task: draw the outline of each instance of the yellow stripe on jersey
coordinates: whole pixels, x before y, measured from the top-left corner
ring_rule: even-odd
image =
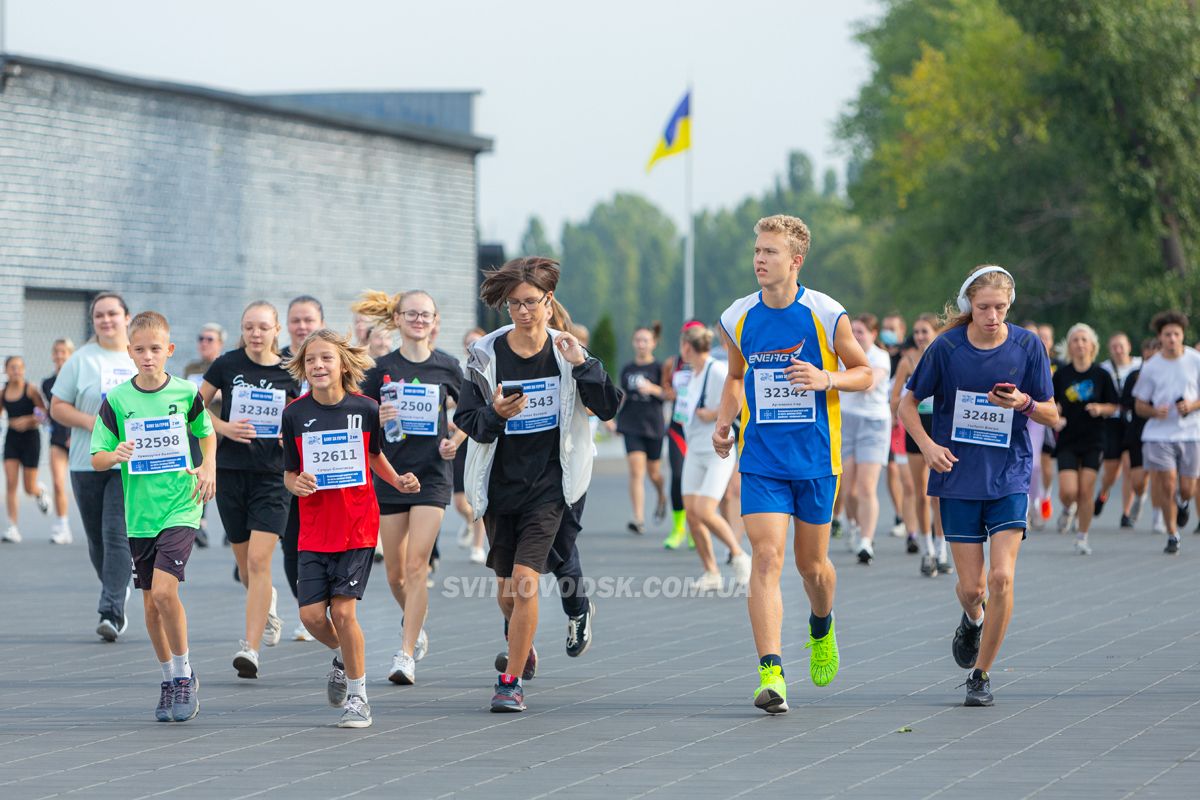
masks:
[[[738,454],[740,459],[745,441],[745,435],[750,419],[750,410],[745,391],[745,384],[751,368],[745,358],[745,354],[741,350],[742,330],[748,314],[748,310],[739,317],[735,330],[735,343],[743,360],[744,369],[743,376],[743,397],[739,416],[741,422],[738,432]]]
[[[834,389],[825,392],[826,408],[830,442],[830,461],[833,474],[841,475],[842,470],[841,455],[842,445],[840,404],[840,393]],[[837,371],[839,359],[836,354],[829,346],[830,338],[827,334],[816,312],[812,313],[813,322],[820,340],[822,359],[822,368],[832,373]]]

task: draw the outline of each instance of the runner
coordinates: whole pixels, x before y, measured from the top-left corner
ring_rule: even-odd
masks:
[[[214,495],[216,442],[215,434],[194,383],[167,375],[164,366],[175,350],[167,320],[155,311],[138,313],[128,326],[129,352],[136,364],[137,374],[132,379],[110,388],[101,404],[89,443],[92,465],[98,474],[107,474],[118,465],[124,492],[126,527],[135,587],[142,589],[146,628],[163,674],[155,719],[161,722],[192,720],[199,712],[198,680],[190,663],[186,615],[179,593],[200,519],[200,508]],[[196,437],[202,458],[199,467],[195,464],[189,437]]]
[[[1122,486],[1122,510],[1126,513],[1132,501],[1130,455],[1124,444],[1128,422],[1124,409],[1119,409],[1106,421],[1104,462],[1100,489],[1094,503],[1094,516],[1099,516],[1109,497],[1109,492],[1120,475],[1124,475]],[[1108,342],[1109,359],[1102,362],[1101,367],[1108,372],[1120,397],[1130,373],[1140,368],[1142,361],[1140,357],[1132,357],[1132,345],[1126,333],[1118,331],[1110,336]]]
[[[474,564],[483,565],[486,561],[486,553],[484,546],[486,531],[482,519],[476,521],[466,494],[464,479],[467,447],[460,445],[457,450],[453,464],[454,491],[453,498],[455,509],[464,520],[457,537],[458,547],[469,548],[469,561]],[[487,333],[479,328],[473,328],[464,335],[463,342],[464,352],[469,352],[470,346]],[[450,426],[451,432],[457,437],[460,431],[451,418]]]
[[[277,592],[272,584],[271,565],[277,545],[287,526],[289,496],[282,478],[281,417],[286,404],[297,397],[299,387],[282,364],[278,342],[281,327],[275,307],[263,300],[249,304],[242,313],[238,346],[216,359],[206,372],[199,389],[206,405],[218,395],[226,399],[212,425],[221,438],[217,451],[217,506],[226,535],[231,543],[242,584],[246,590],[244,636],[232,661],[239,678],[253,679],[259,677],[260,643],[275,647],[282,635],[282,622],[277,611]]]
[[[52,544],[72,544],[74,540],[68,516],[68,454],[71,429],[50,418],[49,425],[50,460],[54,495],[54,503],[56,518],[51,537]],[[56,339],[52,347],[52,359],[55,369],[54,374],[43,380],[41,389],[43,398],[46,403],[52,402],[52,390],[61,368],[74,352],[75,346],[70,338]]]
[[[754,273],[762,291],[737,300],[721,316],[722,334],[729,357],[729,370],[712,439],[717,455],[728,458],[734,446],[733,420],[740,412],[742,425],[738,439],[743,486],[742,510],[753,559],[748,606],[759,662],[760,685],[753,703],[768,713],[787,712],[781,631],[783,606],[780,584],[789,522],[794,525],[794,556],[812,607],[809,619],[810,677],[818,687],[830,684],[840,666],[832,608],[837,575],[827,555],[833,504],[841,470],[840,393],[867,390],[873,377],[843,308],[831,298],[799,284],[799,274],[811,243],[808,228],[799,218],[775,214],[755,224]],[[847,371],[836,372],[839,358]]]
[[[663,367],[663,378],[660,382],[664,389],[664,400],[672,403],[671,415],[667,430],[668,457],[671,470],[670,498],[672,513],[672,531],[663,541],[664,549],[673,550],[683,546],[685,539],[690,549],[695,547],[694,540],[686,526],[686,513],[684,508],[682,490],[682,472],[687,450],[687,446],[679,403],[679,394],[685,390],[692,376],[690,368],[680,354],[667,359]],[[693,327],[703,327],[703,322],[692,320],[684,324],[683,330]]]
[[[1155,504],[1162,513],[1168,538],[1164,552],[1172,555],[1178,553],[1180,543],[1178,533],[1187,523],[1200,469],[1200,414],[1195,413],[1200,407],[1200,353],[1183,343],[1189,319],[1179,311],[1164,311],[1155,316],[1150,325],[1160,343],[1159,353],[1144,364],[1133,391],[1136,413],[1147,420],[1142,434],[1144,464],[1151,477],[1151,486]]]
[[[35,385],[26,381],[24,358],[15,355],[5,358],[5,369],[7,380],[3,392],[3,409],[9,421],[4,446],[4,466],[6,478],[6,507],[9,525],[0,541],[19,544],[22,540],[18,525],[18,510],[19,490],[23,473],[25,493],[35,498],[40,511],[45,515],[51,506],[45,489],[38,481],[38,467],[41,449],[40,418],[45,419],[46,409],[41,393]]]
[[[484,518],[491,547],[487,561],[498,577],[500,607],[508,622],[509,646],[505,672],[498,677],[491,708],[499,712],[525,710],[524,693],[520,678],[531,655],[538,614],[538,576],[545,570],[565,512],[585,494],[590,480],[593,455],[587,408],[603,419],[612,419],[622,397],[598,360],[589,357],[573,334],[547,329],[560,270],[555,260],[523,257],[487,273],[480,296],[489,307],[507,306],[514,322],[482,338],[471,347],[457,421],[470,437],[465,484],[475,514]]]
[[[323,307],[319,300],[309,295],[299,295],[289,302],[286,322],[289,336],[289,344],[279,352],[285,364],[310,334],[324,325]],[[282,545],[285,575],[293,596],[298,598],[297,584],[299,523],[300,519],[298,498],[293,496],[290,501],[287,526]],[[293,639],[297,641],[314,641],[313,637],[300,621],[293,633]],[[302,380],[300,389],[301,393],[307,393],[308,387]]]
[[[130,321],[128,306],[119,294],[102,291],[92,299],[89,315],[96,336],[74,353],[63,365],[55,382],[50,414],[56,422],[71,428],[69,463],[73,491],[88,543],[89,557],[101,584],[98,612],[101,618],[96,633],[106,641],[114,642],[127,626],[125,603],[128,597],[131,569],[121,473],[116,468],[100,471],[93,469],[91,454],[91,439],[97,413],[108,391],[132,378],[137,370],[128,353],[127,331]]]
[[[183,377],[200,387],[208,369],[224,350],[226,335],[224,328],[219,323],[209,322],[202,326],[197,337],[197,349],[198,359],[188,363],[183,370]],[[209,544],[207,529],[207,503],[202,509],[200,526],[195,538],[195,545],[199,548],[207,548]],[[222,396],[219,394],[205,405],[213,421],[221,416]],[[226,533],[223,543],[228,547],[231,543]]]
[[[365,350],[329,329],[318,329],[300,344],[286,366],[295,381],[311,384],[311,390],[287,406],[282,421],[284,480],[288,490],[299,498],[299,603],[302,623],[315,638],[335,652],[327,681],[327,699],[331,706],[344,709],[338,727],[363,729],[373,724],[366,691],[364,638],[357,620],[356,604],[366,590],[379,528],[379,508],[367,469],[382,477],[399,492],[412,495],[420,491],[420,482],[413,474],[398,475],[381,452],[382,435],[377,402],[355,392],[372,363]]]
[[[1132,529],[1140,517],[1148,493],[1149,477],[1144,467],[1142,435],[1147,420],[1136,413],[1136,401],[1133,395],[1133,390],[1141,371],[1140,367],[1129,374],[1122,388],[1121,405],[1126,418],[1124,446],[1129,455],[1130,471],[1131,495],[1123,509],[1121,524],[1122,529]],[[1143,365],[1159,351],[1159,340],[1153,336],[1143,340],[1141,344],[1141,361]],[[1162,517],[1156,510],[1155,516]]]
[[[663,329],[660,322],[636,328],[632,338],[635,359],[621,369],[620,384],[626,399],[617,415],[616,428],[624,440],[629,478],[628,486],[634,518],[626,525],[630,532],[640,535],[645,532],[645,501],[644,480],[648,476],[657,493],[654,520],[657,524],[666,518],[667,500],[661,468],[661,457],[665,427],[663,415],[663,399],[666,394],[663,385],[664,365],[653,356]]]
[[[946,325],[927,351],[908,382],[909,393],[900,402],[900,415],[933,471],[928,492],[941,499],[941,517],[958,572],[957,594],[964,613],[953,637],[952,652],[957,664],[967,670],[965,706],[991,706],[993,701],[988,672],[995,662],[1012,614],[1016,559],[1025,533],[1033,454],[1025,425],[1030,417],[1050,427],[1058,421],[1048,358],[1034,334],[1004,321],[1015,298],[1015,282],[1007,271],[994,265],[973,268],[959,290],[956,306],[946,306]],[[932,437],[921,424],[916,398],[934,396],[935,411]],[[985,592],[988,600],[987,625],[983,623]],[[989,551],[985,562],[984,543]]]
[[[380,358],[392,352],[394,346],[393,341],[392,330],[385,325],[379,324],[372,327],[368,336],[367,348],[369,356],[374,359]]]
[[[860,563],[869,565],[874,557],[874,538],[879,516],[878,485],[880,474],[888,459],[890,443],[891,413],[888,397],[888,382],[891,366],[887,352],[874,344],[879,331],[877,319],[872,313],[864,313],[855,317],[851,324],[853,335],[865,354],[873,376],[873,382],[867,391],[848,394],[841,399],[843,480],[842,491],[846,492],[848,514],[859,534],[859,541],[848,540]]]
[[[449,432],[446,408],[458,401],[463,369],[456,358],[432,347],[428,338],[439,316],[435,300],[424,290],[410,290],[390,297],[384,292],[368,291],[351,308],[380,326],[401,331],[400,348],[379,358],[362,383],[362,393],[380,403],[379,417],[384,429],[383,454],[398,473],[412,473],[420,480],[421,490],[416,494],[397,492],[381,478],[374,479],[381,514],[380,533],[389,586],[402,612],[402,642],[392,659],[388,680],[399,685],[415,684],[415,664],[428,653],[428,637],[424,628],[429,606],[427,582],[432,550],[453,491],[453,460],[466,434]]]
[[[1039,511],[1042,524],[1049,522],[1053,515],[1053,508],[1051,488],[1054,478],[1054,469],[1057,451],[1057,433],[1051,428],[1043,427],[1040,466],[1041,485],[1040,490],[1041,501]],[[1036,332],[1048,355],[1052,375],[1063,364],[1058,355],[1054,327],[1047,323],[1036,324]],[[1038,530],[1043,526],[1037,525]]]
[[[1099,346],[1097,335],[1091,327],[1083,323],[1077,323],[1067,332],[1067,350],[1070,362],[1060,367],[1053,375],[1054,396],[1060,417],[1055,427],[1057,434],[1057,460],[1060,496],[1064,507],[1058,523],[1059,533],[1064,533],[1074,526],[1078,529],[1074,549],[1079,555],[1090,555],[1092,551],[1088,539],[1094,508],[1088,500],[1092,498],[1103,452],[1107,417],[1119,409],[1119,396],[1108,372],[1094,362]]]
[[[714,331],[704,326],[691,326],[680,337],[680,352],[691,368],[693,379],[684,390],[679,403],[686,411],[685,433],[689,446],[683,467],[682,488],[687,519],[704,572],[695,586],[701,592],[721,590],[723,582],[714,552],[710,532],[729,548],[736,584],[744,586],[749,582],[752,563],[750,556],[743,551],[732,530],[717,508],[737,465],[736,459],[719,457],[713,448],[712,439],[728,369],[727,363],[710,357]]]
[[[930,577],[953,572],[938,510],[938,500],[928,493],[930,468],[909,428],[905,425],[905,446],[909,470],[912,477],[917,523],[924,550],[921,561],[921,574]],[[922,312],[914,321],[912,337],[917,351],[908,353],[897,368],[891,399],[892,413],[899,419],[899,408],[910,377],[938,334],[939,321],[936,315]],[[933,430],[933,397],[925,397],[918,404],[918,418],[927,435]]]

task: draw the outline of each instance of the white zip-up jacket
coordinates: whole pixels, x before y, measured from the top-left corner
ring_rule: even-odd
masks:
[[[551,346],[560,374],[559,455],[563,478],[562,491],[567,505],[573,505],[587,491],[591,478],[594,452],[587,410],[603,420],[612,419],[619,407],[622,394],[613,384],[600,361],[590,357],[580,366],[573,366],[552,342],[562,333],[549,328]],[[497,384],[495,357],[495,341],[515,328],[509,324],[476,341],[468,350],[467,371],[454,423],[468,435],[464,485],[476,519],[482,518],[488,507],[488,493],[498,438],[504,435],[506,422],[491,405]]]

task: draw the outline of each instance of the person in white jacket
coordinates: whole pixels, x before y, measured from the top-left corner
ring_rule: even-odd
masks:
[[[498,677],[491,711],[512,712],[525,710],[521,677],[531,656],[538,612],[537,587],[565,512],[587,492],[592,470],[593,452],[587,410],[604,420],[614,417],[622,397],[598,360],[590,356],[573,335],[548,328],[559,274],[558,263],[547,258],[520,258],[488,273],[481,287],[481,299],[492,308],[506,307],[514,322],[478,340],[470,348],[456,423],[469,437],[464,484],[475,517],[484,519],[490,546],[487,563],[498,577],[500,607],[509,624],[507,671]]]

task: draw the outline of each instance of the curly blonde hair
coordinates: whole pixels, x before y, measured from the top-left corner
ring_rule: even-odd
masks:
[[[304,364],[307,351],[314,342],[323,341],[333,345],[338,352],[341,368],[341,386],[346,393],[357,392],[367,370],[374,366],[374,361],[368,354],[366,347],[354,345],[350,338],[327,328],[322,328],[310,334],[297,349],[291,358],[283,365],[298,383],[303,383],[306,379]]]
[[[759,219],[754,228],[755,234],[770,233],[783,234],[786,238],[793,254],[806,258],[811,242],[811,235],[805,223],[799,217],[778,214]]]

